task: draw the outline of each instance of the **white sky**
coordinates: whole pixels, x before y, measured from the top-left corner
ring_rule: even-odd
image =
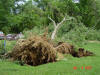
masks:
[[[79,3],[79,0],[73,0],[74,3]]]
[[[17,6],[17,4],[20,4],[21,5],[25,3],[22,1],[18,1],[20,2],[16,2],[18,3],[14,5]],[[79,3],[79,0],[73,0],[74,3]],[[37,4],[33,1],[35,0],[32,0],[34,5],[35,4]],[[25,1],[30,1],[28,0],[27,0]]]

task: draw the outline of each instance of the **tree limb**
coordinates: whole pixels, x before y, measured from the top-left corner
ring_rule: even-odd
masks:
[[[56,23],[55,22],[52,18],[48,16],[48,18],[52,21],[54,26],[56,27]]]
[[[73,18],[68,19],[67,20],[65,16],[64,18],[61,22],[57,24],[58,28],[64,21],[68,20],[71,20]]]
[[[66,20],[66,16],[64,17],[62,21],[56,24],[56,23],[52,18],[48,16],[48,17],[53,23],[54,27],[54,31],[52,33],[51,38],[52,40],[55,39],[56,34],[58,30],[63,23],[64,22],[67,20],[71,20],[73,18],[67,19]]]

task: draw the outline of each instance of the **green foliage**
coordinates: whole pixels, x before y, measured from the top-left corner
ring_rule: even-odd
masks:
[[[8,21],[7,18],[9,14],[10,16],[10,9],[13,5],[13,0],[0,0],[0,29],[1,31],[3,27],[8,26]]]
[[[12,50],[12,49],[16,43],[16,41],[6,41],[5,49],[4,46],[4,40],[0,40],[0,54],[3,54]]]
[[[4,40],[0,41],[0,55],[2,55],[6,53],[6,49],[4,47]]]
[[[13,15],[9,21],[11,29],[11,32],[18,33],[22,31],[27,28],[27,29],[31,29],[35,26],[39,24],[36,20],[38,20],[35,18],[39,16],[35,15],[37,16],[33,15],[35,16],[28,14],[26,14],[22,13],[24,14],[14,16]]]
[[[72,29],[68,32],[63,34],[62,32],[63,35],[59,37],[61,39],[59,40],[67,41],[73,44],[77,47],[81,47],[88,42],[86,41],[89,40],[96,40],[100,41],[100,37],[99,33],[100,35],[100,30],[96,30],[93,28],[89,28],[84,25],[80,23],[81,24],[77,25]],[[67,28],[66,27],[66,29],[67,29]]]
[[[37,27],[35,27],[31,30],[27,30],[27,29],[23,31],[25,38],[27,38],[32,35],[35,35],[33,36],[37,35],[41,35],[46,31],[44,29],[40,27],[41,28]]]
[[[0,1],[0,12],[1,10],[0,17],[0,30],[1,30],[7,34],[8,33],[15,33],[24,32],[25,36],[28,36],[29,31],[30,32],[38,34],[43,34],[44,31],[45,33],[45,28],[48,27],[49,37],[53,31],[54,28],[52,22],[48,19],[48,15],[57,23],[61,22],[61,20],[66,16],[64,15],[68,15],[67,20],[69,16],[73,17],[73,19],[69,21],[66,21],[59,30],[57,34],[58,37],[61,41],[63,36],[63,39],[68,39],[74,42],[78,42],[79,45],[81,45],[82,41],[87,40],[99,40],[100,36],[99,35],[99,31],[97,30],[92,30],[91,27],[95,26],[96,29],[100,29],[100,12],[100,6],[99,8],[100,1],[98,0],[80,0],[80,3],[76,4],[71,1],[73,0],[52,0],[54,1],[48,0],[34,0],[34,3],[32,3],[32,0],[26,1],[25,3],[25,0],[9,0],[5,3],[4,1]],[[24,1],[24,4],[17,4],[17,6],[15,6],[15,2],[16,3],[20,1]],[[91,33],[87,33],[88,31],[89,28]],[[70,36],[70,39],[69,38]]]
[[[66,41],[68,41],[77,47],[82,47],[86,42],[86,38],[85,40],[87,29],[84,25],[81,24],[74,27],[74,28],[65,34],[63,34],[63,36],[61,38]]]
[[[80,10],[79,15],[82,16],[82,21],[84,24],[85,25],[88,27],[91,27],[95,25],[99,27],[98,20],[100,20],[100,18],[98,18],[100,15],[98,11],[98,10],[100,10],[100,9],[99,9],[100,7],[98,8],[97,6],[97,2],[96,4],[97,0],[80,0],[80,4],[78,5]]]
[[[100,41],[100,30],[92,29],[91,28],[87,34],[86,39],[87,40],[95,40]]]
[[[33,0],[37,3],[34,3],[33,5],[32,0],[30,0],[26,2],[25,1],[26,0],[8,0],[7,2],[1,1],[0,2],[0,12],[1,10],[0,17],[0,27],[3,31],[6,30],[6,27],[9,27],[9,30],[4,32],[8,33],[11,32],[17,33],[22,31],[27,28],[28,29],[34,28],[34,26],[41,26],[39,25],[44,26],[45,24],[45,26],[49,25],[50,21],[47,18],[48,15],[52,17],[56,22],[56,23],[60,22],[65,15],[66,14],[67,14],[76,18],[78,17],[76,16],[81,16],[81,20],[83,24],[89,27],[94,26],[92,25],[97,25],[98,28],[99,26],[99,21],[97,23],[97,19],[99,20],[99,1],[97,0],[96,1],[92,0],[80,0],[80,3],[78,4],[73,3],[72,0],[52,0],[54,1],[48,0]],[[23,5],[19,4],[18,3],[16,7],[15,4],[19,1],[24,1],[24,3]]]

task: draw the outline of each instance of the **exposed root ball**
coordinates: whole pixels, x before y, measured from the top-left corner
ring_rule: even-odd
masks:
[[[14,60],[18,60],[24,62],[25,64],[37,66],[36,65],[44,64],[50,62],[55,62],[56,60],[56,51],[53,46],[46,41],[46,40],[41,37],[35,36],[36,37],[31,37],[25,40],[18,40],[18,41],[14,48],[13,47],[13,51],[10,53],[13,59]]]
[[[61,60],[64,59],[64,55],[63,54],[58,52],[57,55],[57,60]]]
[[[74,49],[73,46],[67,43],[59,43],[61,44],[57,43],[59,44],[56,48],[57,51],[64,54],[69,54],[73,53]]]
[[[22,66],[24,64],[22,63],[30,65],[35,66],[42,64],[48,63],[51,62],[55,62],[56,60],[60,60],[64,58],[63,54],[70,54],[75,57],[78,57],[89,56],[93,55],[93,53],[88,51],[84,51],[84,49],[83,48],[79,48],[79,50],[77,51],[75,51],[74,46],[71,45],[67,43],[59,42],[58,45],[52,44],[54,43],[50,40],[45,37],[47,36],[31,36],[30,38],[26,39],[22,39],[18,40],[12,51],[13,52],[10,52],[6,54],[5,55],[6,58],[9,58],[13,60],[17,60],[21,62]],[[58,56],[58,59],[56,59],[56,56]]]
[[[93,53],[89,51],[85,51],[84,48],[79,48],[77,55],[78,57],[89,56],[93,56],[94,54]]]
[[[89,51],[85,51],[84,48],[79,48],[78,51],[75,51],[74,46],[71,45],[67,43],[59,42],[57,48],[56,46],[56,50],[60,53],[65,54],[70,54],[74,57],[80,57],[89,56],[93,56],[94,54],[93,53]]]

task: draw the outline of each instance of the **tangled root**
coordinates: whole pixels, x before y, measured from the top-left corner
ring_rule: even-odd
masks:
[[[14,59],[12,60],[16,60],[24,62],[26,64],[36,66],[37,65],[44,64],[50,62],[55,62],[56,60],[56,51],[53,46],[53,45],[50,44],[45,40],[41,37],[35,36],[36,37],[31,37],[25,40],[21,39],[22,40],[18,40],[18,41],[13,49],[14,50],[10,53],[12,58]]]
[[[73,53],[74,49],[75,48],[71,45],[67,43],[60,43],[62,42],[58,43],[58,46],[56,48],[57,51],[63,54],[69,54]]]

